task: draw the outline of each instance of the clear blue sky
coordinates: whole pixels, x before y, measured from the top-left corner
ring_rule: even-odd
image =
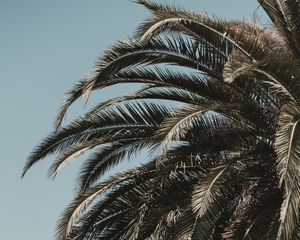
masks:
[[[25,160],[32,149],[52,128],[53,120],[64,93],[78,80],[85,76],[91,68],[98,57],[105,48],[117,40],[124,40],[133,33],[135,28],[149,14],[144,8],[128,0],[0,0],[0,105],[1,109],[0,126],[0,157],[1,161],[0,174],[0,238],[12,240],[52,240],[56,222],[64,207],[72,200],[75,171],[79,161],[67,168],[53,181],[47,179],[47,168],[52,158],[47,158],[31,170],[24,179],[20,179],[20,174]],[[251,20],[258,3],[254,0],[163,0],[155,2],[172,3],[192,10],[211,13],[217,16],[231,18],[243,17]],[[102,100],[114,94],[118,94],[120,89],[115,88],[99,92],[95,99]],[[82,110],[82,105],[80,101],[67,116],[69,120]]]

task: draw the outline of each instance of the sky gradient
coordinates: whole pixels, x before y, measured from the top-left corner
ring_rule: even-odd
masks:
[[[19,178],[25,160],[35,145],[52,130],[53,121],[64,93],[77,81],[86,75],[104,49],[118,40],[125,40],[132,35],[138,24],[150,14],[143,7],[128,0],[88,0],[84,1],[76,0],[0,0],[0,28],[1,32],[0,45],[0,106],[2,110],[1,118],[0,153],[1,164],[0,173],[0,225],[1,239],[18,240],[49,240],[53,239],[55,225],[60,213],[72,199],[74,182],[76,175],[76,169],[80,163],[80,159],[62,171],[54,181],[47,179],[47,172],[51,157],[47,158],[31,169],[24,179]],[[191,10],[205,12],[219,17],[252,19],[258,4],[255,0],[176,0],[158,0],[154,2],[169,3],[184,7]],[[114,87],[97,93],[92,101],[100,101],[121,93],[120,88]],[[67,121],[78,115],[82,110],[82,101],[78,101],[67,115]],[[257,14],[263,18],[261,8]]]

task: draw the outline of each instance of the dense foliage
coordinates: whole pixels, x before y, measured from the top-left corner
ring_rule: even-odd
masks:
[[[119,42],[106,51],[87,78],[80,82],[68,92],[56,119],[56,130],[41,142],[27,160],[23,174],[33,165],[50,154],[58,153],[58,157],[51,165],[49,175],[54,177],[60,169],[84,152],[93,152],[86,159],[80,171],[77,183],[77,196],[62,215],[57,228],[57,239],[206,239],[254,239],[277,240],[300,239],[299,207],[300,203],[300,56],[300,0],[258,0],[274,25],[266,27],[245,21],[223,20],[142,0],[137,0],[152,12],[152,16],[139,26],[134,37],[128,41]],[[70,105],[82,96],[87,101],[91,92],[121,83],[141,83],[141,88],[132,94],[101,102],[87,113],[65,126],[61,126],[62,119]],[[132,155],[145,150],[150,151],[147,161],[135,168],[110,177],[106,182],[100,178],[112,168]]]

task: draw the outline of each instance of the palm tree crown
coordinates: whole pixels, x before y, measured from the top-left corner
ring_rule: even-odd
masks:
[[[57,239],[150,239],[228,239],[279,240],[300,239],[300,167],[300,0],[258,0],[274,24],[267,28],[245,21],[222,20],[142,0],[136,0],[152,12],[152,16],[139,26],[134,37],[128,41],[119,42],[106,51],[87,78],[75,85],[67,94],[56,119],[56,129],[35,148],[25,165],[23,175],[33,165],[50,154],[59,153],[49,170],[49,176],[55,177],[58,171],[82,153],[92,151],[80,170],[77,186],[77,195],[63,213],[57,227]],[[61,126],[62,120],[69,106],[80,97],[87,101],[91,92],[120,83],[141,83],[142,87],[134,93],[101,102],[87,113],[65,126]],[[137,167],[110,177],[107,181],[100,181],[103,174],[133,154],[144,149],[152,150],[146,162]]]

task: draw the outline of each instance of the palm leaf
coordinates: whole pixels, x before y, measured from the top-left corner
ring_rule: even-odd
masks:
[[[272,34],[273,29],[267,31],[258,24],[235,20],[228,21],[209,17],[205,14],[201,14],[184,10],[180,10],[166,5],[159,4],[145,0],[139,0],[138,3],[143,5],[149,9],[153,14],[153,17],[144,22],[137,30],[137,37],[141,37],[144,39],[150,39],[166,31],[183,33],[195,38],[198,43],[204,43],[208,44],[225,56],[229,55],[233,49],[238,49],[246,56],[258,60],[266,56],[276,48],[283,50],[280,36]]]
[[[55,126],[59,126],[68,107],[83,94],[85,101],[92,90],[102,88],[106,85],[107,81],[110,83],[111,75],[115,74],[127,67],[144,64],[150,64],[169,63],[200,70],[214,77],[219,77],[224,60],[219,56],[217,52],[211,51],[210,46],[198,46],[196,53],[192,50],[192,41],[180,36],[173,36],[172,38],[158,39],[154,39],[146,43],[142,43],[138,41],[122,42],[116,44],[109,50],[106,53],[95,67],[89,78],[77,85],[67,93],[67,97],[63,103],[57,117]],[[135,82],[139,82],[136,79]]]
[[[286,106],[281,114],[279,121],[279,128],[276,134],[275,145],[275,150],[277,154],[277,169],[280,180],[279,183],[284,189],[285,193],[283,202],[281,207],[280,220],[280,224],[278,234],[278,238],[289,239],[298,220],[300,201],[300,188],[299,184],[300,182],[298,166],[299,166],[300,152],[300,146],[298,137],[299,131],[299,115],[296,109],[290,106]]]
[[[68,164],[74,159],[81,155],[88,150],[92,148],[93,148],[99,144],[103,143],[103,139],[96,140],[82,143],[68,148],[54,161],[50,167],[48,172],[48,176],[54,178],[61,169]]]
[[[93,156],[87,159],[80,173],[78,180],[78,192],[84,192],[90,187],[108,171],[114,166],[121,162],[124,158],[128,159],[134,154],[140,151],[145,148],[151,148],[155,147],[156,143],[149,140],[145,140],[142,138],[138,139],[122,142],[116,142],[109,145],[104,148],[100,149],[100,151],[95,152]]]
[[[84,210],[101,194],[106,191],[119,184],[126,183],[124,189],[126,189],[134,186],[135,179],[149,178],[153,177],[153,173],[156,170],[150,170],[144,169],[144,171],[130,172],[121,175],[117,175],[116,177],[110,179],[109,181],[99,184],[78,196],[73,201],[66,209],[62,215],[62,217],[59,222],[57,228],[57,238],[62,240],[67,238],[72,233],[73,227],[76,222],[81,215]],[[97,211],[100,211],[100,208],[97,208]],[[122,188],[120,188],[119,191],[120,193]]]
[[[153,131],[164,118],[170,114],[171,108],[158,103],[145,103],[133,104],[127,103],[122,106],[116,106],[116,108],[109,108],[88,116],[88,118],[80,118],[61,129],[57,132],[54,132],[42,141],[40,145],[36,147],[27,161],[22,174],[23,177],[30,167],[48,155],[54,153],[59,152],[73,145],[92,141],[92,140],[101,138],[103,143],[111,142],[118,139],[133,138],[147,135]]]
[[[227,166],[221,166],[219,167],[215,167],[217,168],[211,170],[207,176],[203,177],[195,187],[192,196],[192,208],[197,217],[201,218],[206,212],[210,206],[216,199],[221,193],[219,187],[220,189],[220,186],[224,185],[224,175],[226,178],[227,172],[226,174]]]

